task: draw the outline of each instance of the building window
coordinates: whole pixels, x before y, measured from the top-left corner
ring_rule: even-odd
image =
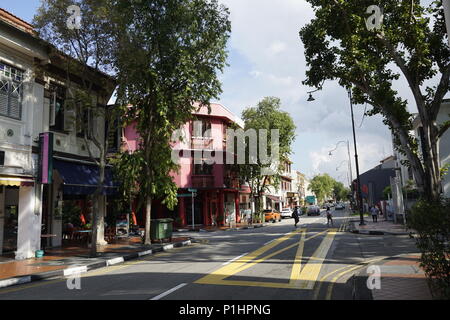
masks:
[[[76,124],[77,130],[77,136],[81,138],[84,138],[86,131],[86,135],[88,139],[92,139],[93,129],[93,120],[94,122],[93,116],[94,112],[90,109],[79,106],[77,109],[78,109],[78,114],[80,114],[82,118],[77,118]]]
[[[210,138],[211,136],[211,122],[208,120],[204,119],[201,119],[193,121],[193,127],[192,136],[196,138],[203,138],[205,137]]]
[[[213,165],[210,165],[205,162],[201,163],[203,164],[194,164],[194,175],[212,175],[212,173]]]
[[[3,116],[9,117],[14,119],[21,120],[22,99],[23,91],[23,84],[22,86],[24,72],[20,70],[0,62],[0,115]]]
[[[64,124],[65,120],[64,109],[64,105],[66,97],[66,91],[64,87],[54,84],[50,84],[50,93],[51,91],[50,100],[50,130],[55,131],[64,131]]]

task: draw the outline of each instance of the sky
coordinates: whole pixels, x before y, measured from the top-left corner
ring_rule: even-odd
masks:
[[[223,92],[218,101],[239,116],[245,108],[254,106],[265,97],[271,96],[280,97],[282,104],[282,109],[290,113],[297,127],[292,157],[293,169],[298,170],[310,178],[317,174],[327,173],[337,180],[347,184],[348,180],[348,155],[346,143],[340,143],[333,155],[329,157],[329,151],[335,148],[339,141],[349,141],[352,166],[352,178],[356,177],[353,140],[349,100],[346,91],[335,82],[325,82],[323,90],[313,93],[315,101],[307,102],[308,92],[315,89],[302,85],[305,75],[306,65],[303,45],[298,34],[300,29],[308,23],[315,15],[306,0],[218,0],[229,8],[232,25],[232,34],[227,48],[229,53],[228,66],[220,76]],[[380,116],[364,117],[364,109],[370,110],[370,106],[354,105],[357,147],[361,174],[379,164],[381,160],[392,154],[391,134]],[[0,6],[27,21],[31,21],[39,4],[39,0],[2,0]],[[406,83],[400,81],[394,85],[401,95],[412,102],[412,96]]]

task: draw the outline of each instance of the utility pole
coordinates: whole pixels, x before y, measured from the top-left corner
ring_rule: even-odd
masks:
[[[357,176],[357,196],[359,204],[360,218],[360,225],[365,225],[364,221],[363,210],[362,198],[361,189],[360,179],[359,168],[358,155],[357,151],[356,136],[355,129],[354,116],[352,99],[352,95],[351,88],[349,88],[348,91],[349,98],[350,102],[351,112],[352,124],[353,134],[355,153],[356,172]]]

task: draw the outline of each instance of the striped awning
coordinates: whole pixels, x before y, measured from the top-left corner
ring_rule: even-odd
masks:
[[[0,185],[3,186],[30,186],[34,185],[34,180],[30,178],[14,177],[0,176]]]

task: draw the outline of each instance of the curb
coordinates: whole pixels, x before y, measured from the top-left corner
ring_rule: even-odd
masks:
[[[45,272],[0,280],[0,289],[16,285],[23,284],[46,279],[67,277],[72,275],[84,273],[92,270],[119,264],[144,256],[154,254],[158,252],[168,251],[174,248],[192,245],[192,240],[184,241],[166,245],[158,248],[134,253],[123,256],[112,258],[107,260],[84,265],[74,265],[73,267],[52,271]]]
[[[410,232],[390,232],[382,230],[359,230],[356,228],[355,227],[354,222],[356,221],[350,221],[349,224],[349,232],[356,234],[373,235],[409,235],[412,233]]]
[[[266,224],[262,224],[260,225],[254,225],[239,227],[229,228],[225,229],[221,229],[209,230],[201,229],[198,231],[202,233],[206,232],[210,232],[225,231],[223,232],[232,231],[248,229],[252,229],[264,227],[266,226]]]

